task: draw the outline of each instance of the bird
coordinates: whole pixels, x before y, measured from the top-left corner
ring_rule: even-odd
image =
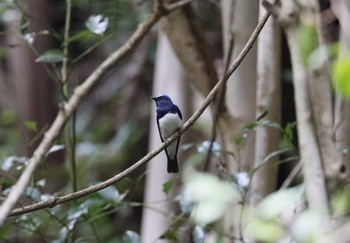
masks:
[[[167,139],[173,134],[181,127],[182,123],[182,115],[180,109],[172,101],[169,96],[165,95],[160,95],[152,98],[156,103],[156,117],[158,129],[162,143]],[[180,135],[176,140],[171,143],[165,150],[167,158],[167,173],[178,173],[179,169],[177,160],[177,156],[178,148],[180,140]]]

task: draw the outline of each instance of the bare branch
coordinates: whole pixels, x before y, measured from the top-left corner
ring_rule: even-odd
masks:
[[[11,212],[11,216],[23,214],[45,208],[52,207],[59,204],[76,199],[77,199],[103,189],[113,184],[127,176],[138,168],[145,164],[168,146],[179,136],[192,126],[195,122],[207,108],[210,105],[219,89],[226,83],[228,79],[241,63],[252,48],[259,34],[263,28],[270,15],[268,12],[261,19],[245,46],[234,62],[231,65],[225,74],[220,79],[210,92],[200,107],[186,122],[177,133],[173,134],[170,138],[127,169],[113,177],[105,181],[93,186],[61,197],[52,198],[52,199],[16,209]],[[157,18],[154,12],[146,21],[148,24],[148,30],[153,23],[154,24]],[[60,116],[59,115],[57,119],[65,119]],[[57,123],[56,121],[53,126]],[[46,140],[48,139],[45,135]],[[148,22],[151,21],[151,24]]]

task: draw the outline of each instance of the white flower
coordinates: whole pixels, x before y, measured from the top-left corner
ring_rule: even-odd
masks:
[[[248,173],[246,172],[240,172],[235,174],[235,178],[238,185],[243,188],[246,188],[249,184],[250,179]]]
[[[34,34],[32,33],[28,33],[23,36],[25,37],[23,37],[25,41],[27,41],[28,44],[31,45],[34,43]]]
[[[103,17],[102,15],[93,15],[89,17],[86,23],[86,27],[93,33],[97,34],[98,35],[103,35],[104,33],[107,29],[108,28],[109,20],[107,17]]]

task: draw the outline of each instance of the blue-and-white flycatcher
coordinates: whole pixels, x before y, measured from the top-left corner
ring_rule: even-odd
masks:
[[[180,110],[172,101],[169,96],[165,95],[161,95],[151,98],[156,102],[157,110],[156,108],[157,118],[157,123],[160,136],[162,142],[163,142],[178,130],[181,126],[182,115]],[[177,154],[180,138],[179,137],[169,145],[165,150],[167,157],[167,169],[168,173],[176,173],[179,171],[177,159]]]

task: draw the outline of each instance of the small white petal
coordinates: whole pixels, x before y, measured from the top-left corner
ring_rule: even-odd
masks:
[[[24,38],[25,42],[26,40],[28,44],[31,45],[34,43],[34,37],[33,33],[28,33],[26,34],[25,34],[23,38]]]
[[[106,17],[102,18],[104,17],[101,15],[93,15],[89,17],[86,23],[86,27],[93,33],[100,35],[101,35],[107,30],[109,22],[109,19]]]
[[[240,172],[236,174],[235,175],[236,181],[238,185],[244,188],[246,188],[248,185],[250,180],[249,176],[247,172]]]

